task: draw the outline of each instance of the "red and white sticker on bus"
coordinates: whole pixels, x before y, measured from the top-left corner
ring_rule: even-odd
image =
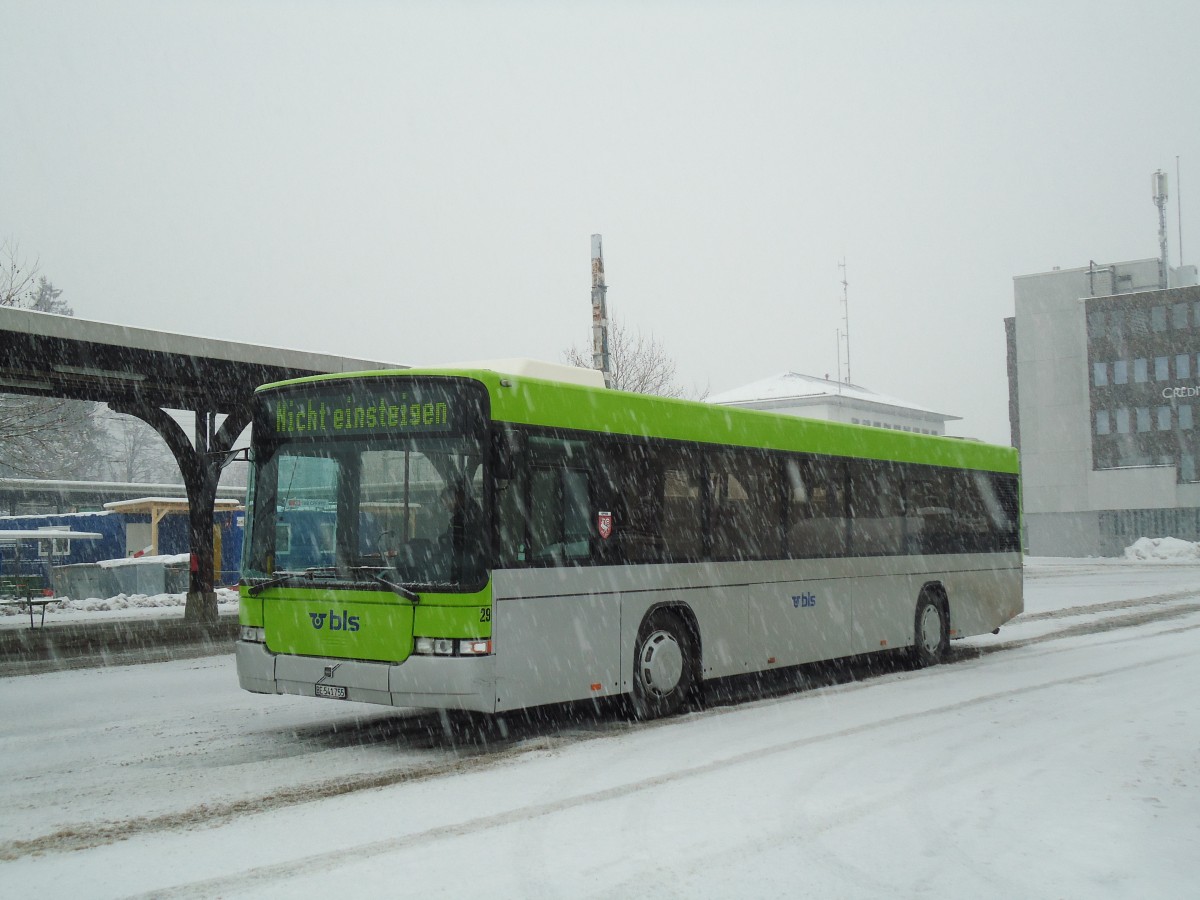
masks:
[[[597,521],[598,531],[601,538],[606,540],[611,536],[613,529],[613,517],[611,511],[599,511],[597,514]]]

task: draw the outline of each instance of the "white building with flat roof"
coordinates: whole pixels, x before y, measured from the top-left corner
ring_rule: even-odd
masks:
[[[899,399],[876,393],[860,386],[794,372],[786,372],[745,386],[711,396],[706,401],[714,404],[761,410],[809,418],[934,435],[945,435],[946,422],[960,420],[957,416],[936,412]]]
[[[1026,551],[1035,556],[1118,556],[1140,537],[1171,537],[1200,541],[1200,292],[1195,265],[1168,269],[1166,283],[1158,257],[1017,276],[1014,280],[1014,316],[1005,320],[1008,351],[1011,432],[1021,460]]]

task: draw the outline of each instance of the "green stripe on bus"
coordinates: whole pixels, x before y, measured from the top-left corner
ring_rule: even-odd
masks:
[[[264,385],[259,391],[328,380],[444,376],[470,379],[482,383],[489,392],[493,421],[608,434],[891,461],[1016,474],[1020,468],[1016,449],[956,438],[914,434],[884,429],[616,391],[508,375],[485,370],[409,369],[321,375]]]

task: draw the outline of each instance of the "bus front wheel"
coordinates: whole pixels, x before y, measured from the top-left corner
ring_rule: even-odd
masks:
[[[918,602],[915,614],[915,639],[912,651],[914,663],[920,667],[935,665],[944,661],[948,653],[949,645],[949,625],[945,602],[933,594],[924,592]]]
[[[640,628],[635,646],[632,700],[633,711],[636,718],[645,720],[670,715],[679,710],[692,690],[694,682],[694,649],[690,633],[679,617],[665,610],[659,610],[647,617]]]

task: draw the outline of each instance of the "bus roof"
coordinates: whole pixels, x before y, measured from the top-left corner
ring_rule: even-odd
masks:
[[[925,435],[660,397],[507,374],[485,369],[416,368],[319,375],[260,386],[260,392],[312,383],[426,376],[457,377],[481,382],[490,394],[492,419],[515,424],[563,428],[600,433],[786,451],[801,452],[1012,473],[1019,472],[1018,452],[1013,448],[950,437]]]

